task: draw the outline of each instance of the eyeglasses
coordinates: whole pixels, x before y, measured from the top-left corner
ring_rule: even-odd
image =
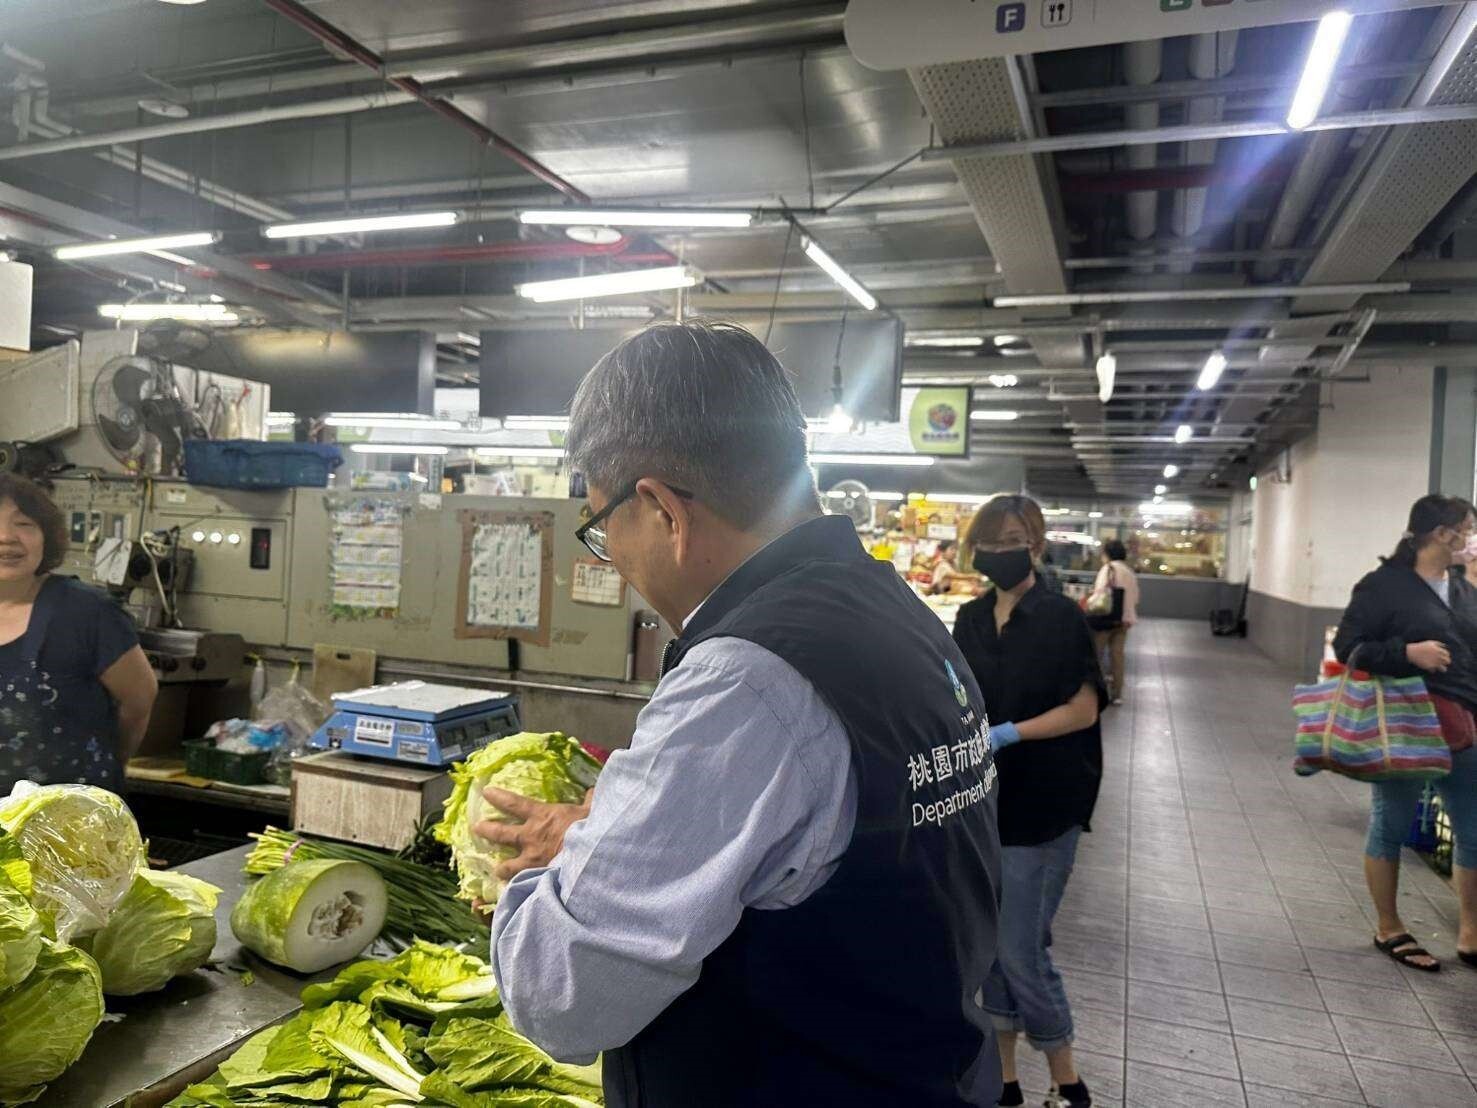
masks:
[[[576,530],[575,536],[595,557],[604,562],[612,561],[608,549],[608,540],[607,521],[618,508],[637,494],[637,487],[633,484],[626,491],[610,500],[603,509]],[[683,499],[693,499],[693,494],[686,490],[668,485],[669,490]]]

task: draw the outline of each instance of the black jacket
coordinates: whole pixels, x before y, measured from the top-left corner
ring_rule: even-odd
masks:
[[[1391,677],[1422,676],[1432,692],[1458,701],[1477,713],[1477,590],[1459,574],[1450,575],[1450,607],[1444,604],[1429,584],[1411,568],[1387,562],[1357,583],[1340,623],[1334,645],[1337,658],[1344,663],[1358,646],[1357,668]],[[1441,641],[1453,657],[1446,673],[1424,672],[1408,662],[1406,645],[1429,640]]]

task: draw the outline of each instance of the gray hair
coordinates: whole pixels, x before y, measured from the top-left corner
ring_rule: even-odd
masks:
[[[566,447],[570,465],[604,494],[618,497],[643,477],[653,477],[689,491],[701,502],[739,528],[751,529],[770,519],[784,519],[819,510],[814,478],[808,466],[805,419],[786,370],[756,336],[732,323],[691,320],[654,324],[625,339],[598,362],[584,378],[573,401]]]

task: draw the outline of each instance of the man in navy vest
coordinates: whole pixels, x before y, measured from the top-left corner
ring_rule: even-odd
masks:
[[[586,376],[574,402],[566,447],[572,468],[585,475],[592,514],[579,535],[682,633],[667,650],[662,681],[638,720],[630,749],[613,754],[587,806],[546,806],[489,791],[522,825],[484,823],[478,830],[521,851],[493,921],[492,957],[502,997],[514,1025],[559,1059],[584,1062],[603,1051],[607,1101],[614,1108],[816,1105],[939,1108],[995,1104],[1000,1080],[993,1035],[974,999],[995,957],[999,878],[994,769],[980,691],[948,633],[889,565],[867,556],[848,517],[823,516],[807,459],[805,420],[785,371],[758,339],[735,325],[690,322],[654,325],[622,342]]]

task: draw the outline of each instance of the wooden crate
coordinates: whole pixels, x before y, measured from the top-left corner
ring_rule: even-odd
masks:
[[[398,851],[412,841],[417,826],[427,814],[439,813],[452,788],[448,771],[363,758],[340,751],[326,751],[293,761],[292,790],[293,828],[299,832]]]

